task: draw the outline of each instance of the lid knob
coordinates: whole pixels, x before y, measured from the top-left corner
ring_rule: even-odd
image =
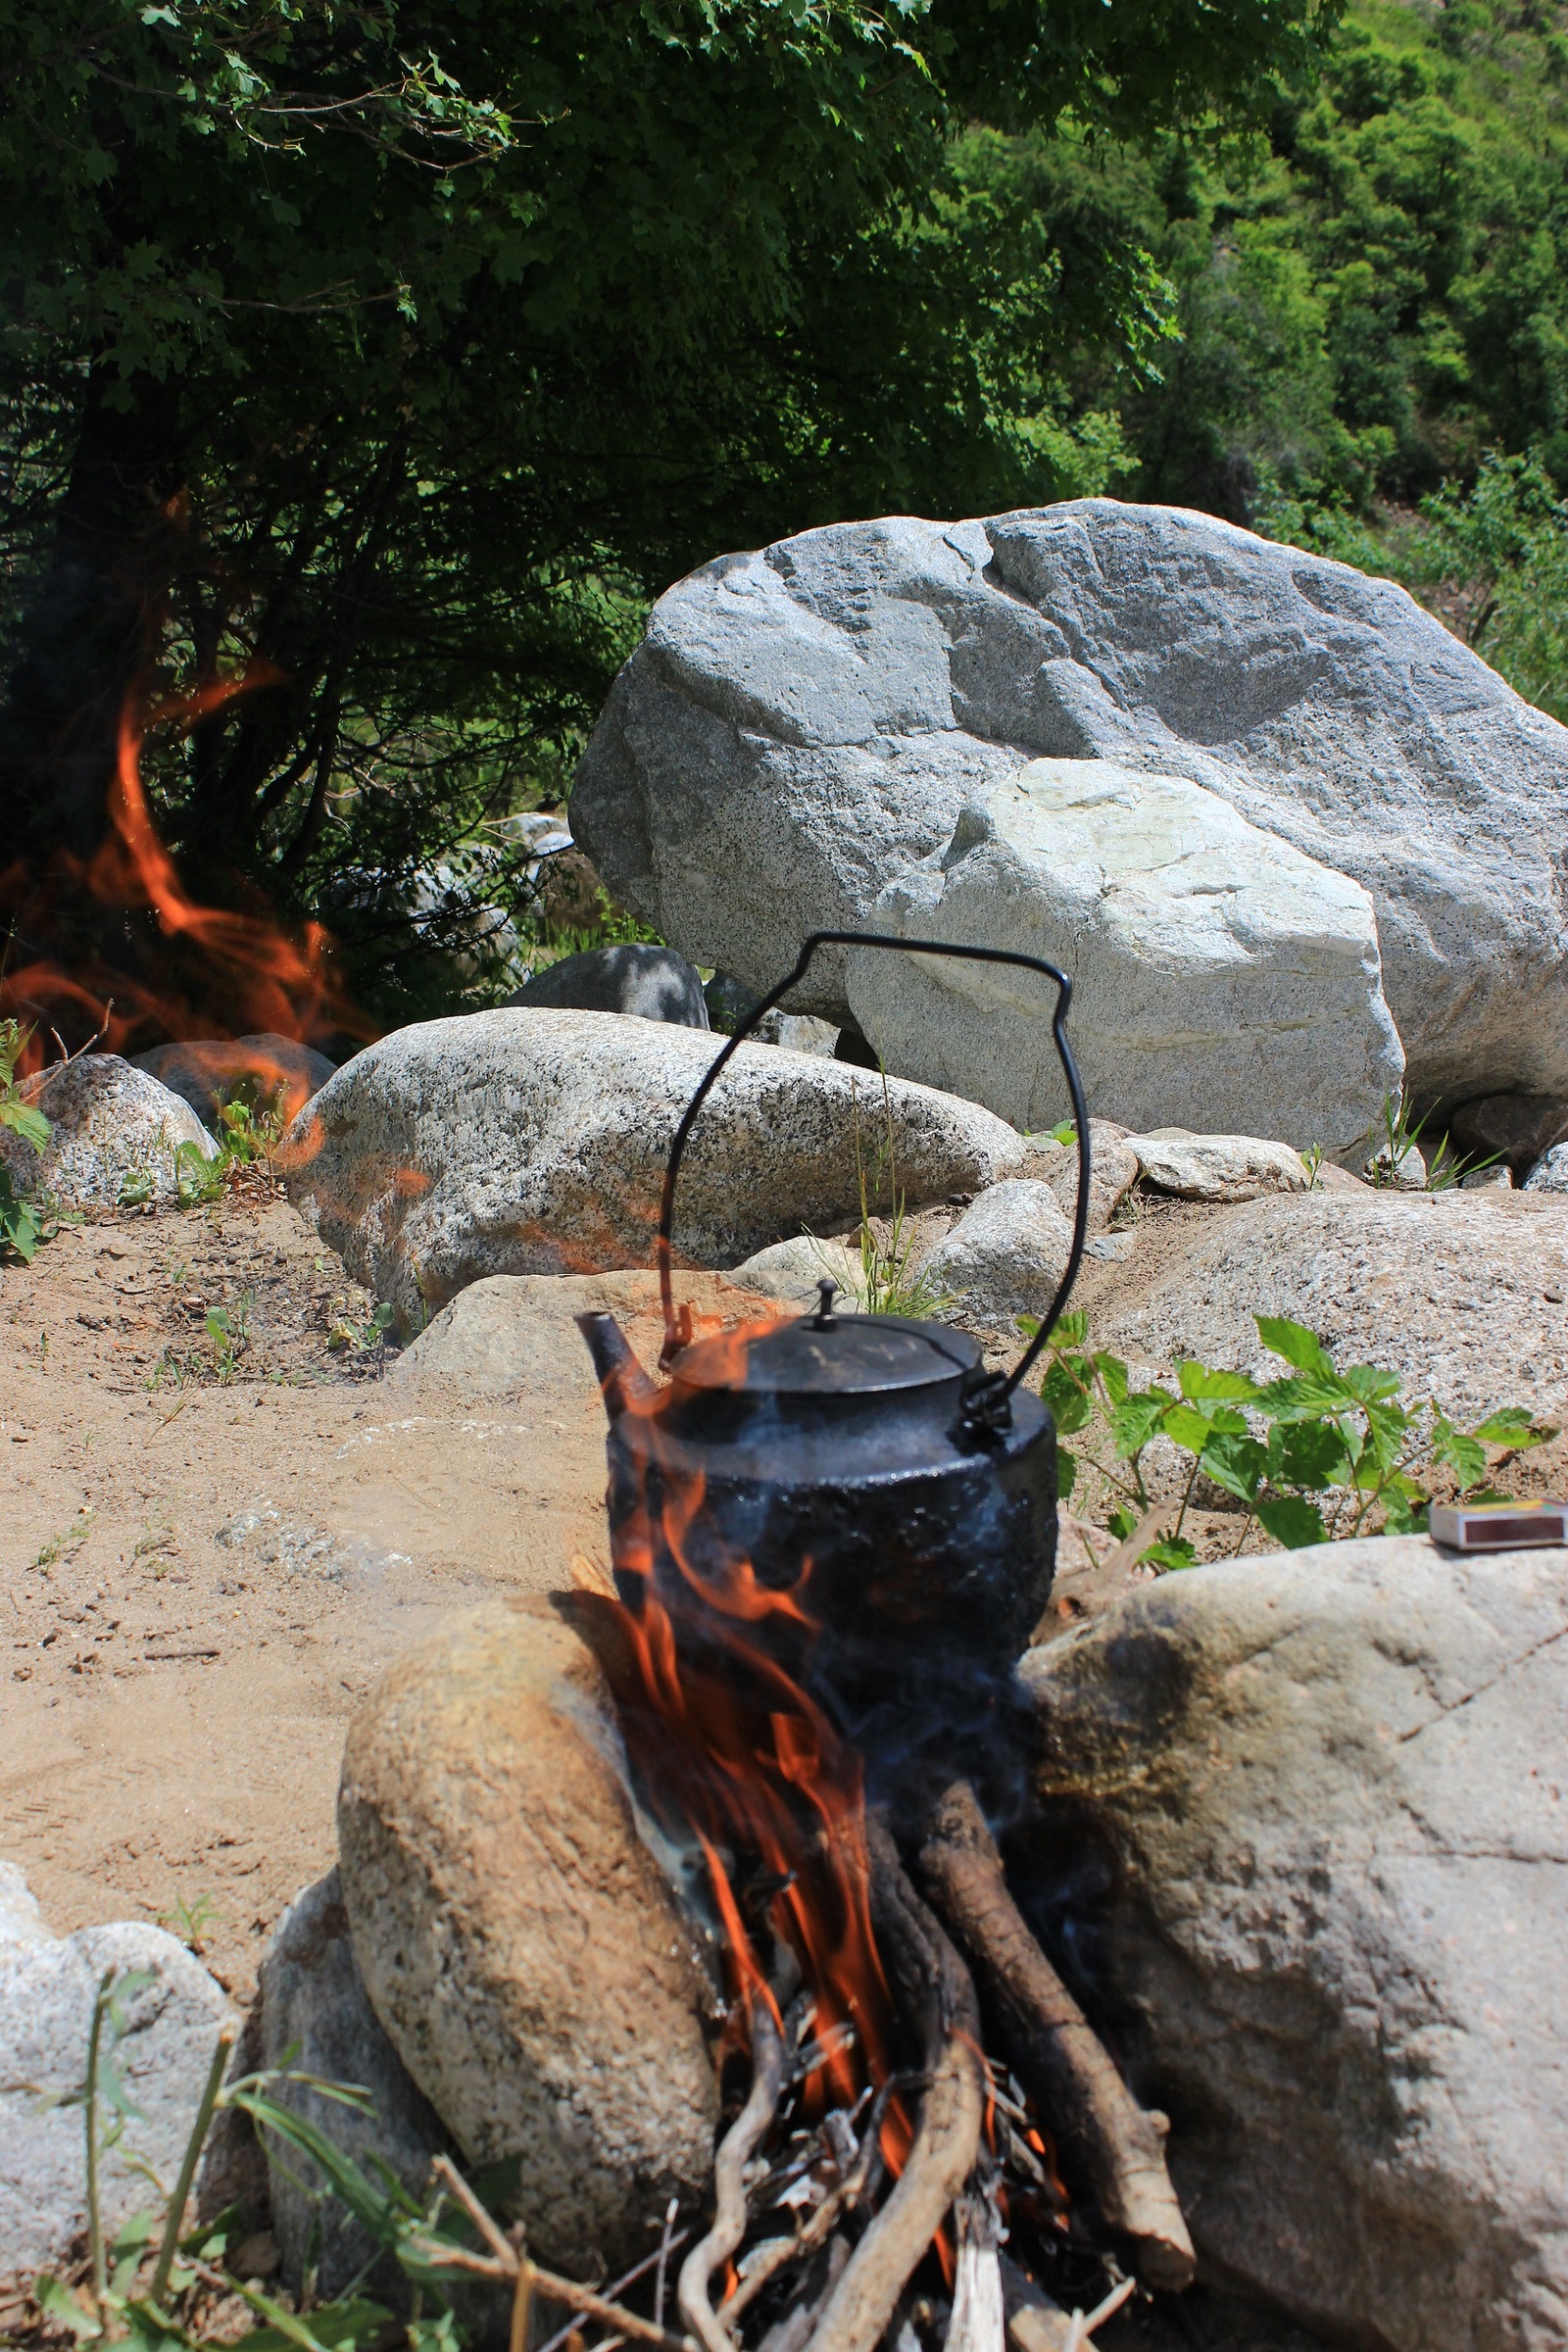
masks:
[[[816,1286],[819,1296],[818,1310],[811,1320],[811,1328],[818,1330],[831,1330],[837,1328],[837,1319],[832,1312],[834,1298],[840,1287],[832,1276],[824,1276],[817,1279]]]

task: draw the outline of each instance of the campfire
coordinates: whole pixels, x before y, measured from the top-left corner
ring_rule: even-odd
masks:
[[[481,2222],[521,2307],[534,2286],[601,2325],[594,2352],[626,2338],[710,2352],[1000,2351],[1005,2326],[1023,2352],[1075,2347],[1142,2285],[1180,2289],[1193,2278],[1194,2251],[1164,2165],[1164,2119],[1140,2109],[1013,1899],[991,1821],[1018,1819],[1026,1801],[1009,1675],[1050,1592],[1055,1535],[1054,1433],[1037,1398],[985,1368],[974,1341],[945,1326],[889,1316],[838,1316],[825,1280],[816,1314],[696,1339],[670,1296],[672,1194],[686,1136],[742,1031],[713,1064],[679,1129],[666,1182],[661,1237],[669,1383],[652,1380],[608,1313],[580,1317],[611,1416],[609,1511],[616,1599],[590,1600],[640,1803],[669,1851],[690,1857],[688,1899],[705,1917],[723,1966],[726,2124],[714,2157],[711,2224],[694,2240],[674,2237],[604,2298],[533,2271],[522,2252]],[[651,2277],[652,2316],[612,2299]],[[1087,1196],[1088,1123],[1080,1105],[1081,1171]]]

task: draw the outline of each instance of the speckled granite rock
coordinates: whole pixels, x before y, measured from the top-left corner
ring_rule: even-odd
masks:
[[[416,1326],[467,1283],[490,1274],[586,1273],[650,1264],[665,1158],[680,1113],[721,1047],[710,1035],[599,1011],[500,1010],[407,1027],[363,1052],[322,1090],[284,1138],[291,1196],[355,1274]],[[857,1117],[862,1154],[880,1147],[884,1117],[881,1082],[818,1055],[743,1045],[708,1102],[685,1157],[676,1203],[676,1250],[701,1265],[730,1265],[805,1227],[828,1231],[858,1214]],[[983,1189],[1027,1156],[1020,1137],[987,1110],[931,1090],[890,1081],[888,1100],[899,1178],[911,1207]]]
[[[48,1143],[39,1151],[8,1127],[0,1126],[0,1162],[7,1166],[17,1189],[43,1192],[65,1205],[115,1204],[128,1181],[146,1179],[154,1198],[172,1200],[176,1192],[174,1161],[179,1146],[192,1144],[209,1159],[219,1148],[183,1098],[118,1055],[88,1054],[24,1087],[25,1100],[52,1123]]]

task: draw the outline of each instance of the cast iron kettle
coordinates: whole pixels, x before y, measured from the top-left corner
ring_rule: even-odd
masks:
[[[749,1014],[705,1074],[677,1128],[664,1177],[658,1242],[669,1388],[655,1390],[609,1312],[580,1315],[610,1413],[608,1502],[613,1571],[622,1601],[639,1613],[652,1590],[675,1623],[677,1642],[722,1649],[746,1612],[749,1579],[796,1604],[767,1612],[766,1642],[845,1732],[873,1757],[926,1737],[912,1726],[980,1724],[1039,1618],[1053,1583],[1056,1536],[1056,1447],[1050,1411],[1020,1385],[1066,1302],[1084,1252],[1091,1160],[1087,1107],[1064,1029],[1072,983],[1049,961],[1010,952],[831,930],[808,937],[794,967]],[[1071,1252],[1050,1313],[1010,1374],[988,1373],[973,1339],[937,1321],[833,1311],[831,1282],[823,1282],[816,1313],[692,1343],[689,1309],[676,1316],[671,1290],[672,1204],[681,1158],[707,1097],[745,1039],[801,980],[817,949],[833,944],[1021,965],[1055,983],[1054,1037],[1070,1094],[1078,1136],[1079,1181]]]

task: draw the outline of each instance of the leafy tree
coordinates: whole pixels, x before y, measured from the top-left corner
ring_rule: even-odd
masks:
[[[1121,457],[1109,404],[1075,404],[1061,364],[1092,345],[1106,381],[1147,360],[1162,298],[1138,233],[1042,219],[1036,160],[953,134],[977,118],[1039,141],[1061,126],[1123,142],[1214,109],[1258,116],[1312,53],[1322,0],[0,0],[0,37],[14,66],[0,122],[9,684],[0,717],[0,836],[19,857],[4,886],[22,959],[52,955],[107,986],[118,967],[194,1003],[188,938],[91,905],[122,710],[131,690],[243,674],[243,694],[210,693],[150,762],[153,809],[196,900],[327,914],[350,943],[350,986],[389,1014],[422,1002],[410,941],[413,877],[429,857],[559,776],[564,750],[594,710],[648,595],[716,549],[888,503],[960,510],[1102,483]]]

